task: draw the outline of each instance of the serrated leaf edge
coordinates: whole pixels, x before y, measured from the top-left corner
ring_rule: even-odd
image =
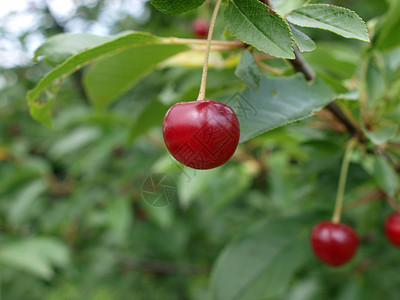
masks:
[[[288,15],[293,12],[299,12],[297,11],[307,7],[313,6],[317,6],[321,7],[322,6],[333,7],[350,12],[350,13],[354,14],[357,19],[359,19],[364,26],[365,31],[367,38],[368,39],[364,39],[352,37],[346,37],[331,30],[327,29],[322,29],[323,30],[329,31],[339,35],[345,38],[348,38],[355,39],[367,42],[371,42],[368,34],[368,30],[365,22],[356,12],[344,7],[328,4],[321,3],[319,4],[309,4],[306,6],[297,9],[290,12]],[[303,27],[321,29],[321,28],[316,27],[312,26],[306,26],[297,24],[293,22],[290,22],[298,26]]]
[[[166,10],[160,8],[152,2],[154,2],[154,0],[150,0],[152,1],[150,3],[158,10],[163,13],[170,15],[177,15],[194,9],[199,7],[204,4],[204,2],[207,0],[203,0],[203,2],[199,5],[194,5],[191,7],[187,9],[179,11],[173,13]],[[181,0],[176,0],[176,2],[183,1]]]
[[[284,18],[278,14],[274,14],[276,17],[284,22],[290,34],[291,39],[293,42],[293,36],[288,24]],[[294,59],[295,57],[293,50],[293,47],[292,50],[292,56],[285,57],[283,56],[279,56],[271,55],[278,58],[289,59]],[[251,43],[247,41],[243,40],[243,42],[252,46],[262,52],[266,52],[260,49]],[[265,6],[268,8],[270,7],[265,4],[266,3],[259,2],[260,4]],[[234,4],[234,0],[230,0],[229,2],[233,4],[236,8],[238,7]],[[229,26],[227,26],[231,33],[237,37],[229,28]],[[283,50],[279,45],[275,44],[276,45],[281,49]],[[225,22],[226,20],[226,14],[225,16]],[[244,15],[244,16],[246,19],[248,18]],[[255,27],[260,31],[256,26],[253,27]],[[240,12],[240,11],[238,8],[237,10]],[[254,24],[252,23],[250,22],[250,24]],[[284,52],[286,52],[285,49]],[[272,55],[269,53],[268,53],[268,54]]]

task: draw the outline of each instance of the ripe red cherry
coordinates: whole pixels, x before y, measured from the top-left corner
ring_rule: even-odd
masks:
[[[192,168],[199,169],[209,169],[217,167],[223,164],[231,158],[237,147],[240,134],[240,128],[238,119],[234,111],[228,106],[222,103],[211,100],[203,100],[205,101],[182,102],[173,105],[168,111],[164,119],[163,126],[163,134],[165,143],[170,153],[181,163]]]
[[[400,212],[396,212],[391,214],[386,218],[384,228],[387,239],[395,246],[400,247]]]
[[[193,35],[194,35],[200,38],[206,38],[208,34],[209,28],[209,24],[208,20],[204,19],[197,19],[192,22],[191,27]]]
[[[314,254],[324,263],[331,266],[339,266],[344,264],[350,260],[355,254],[359,244],[359,240],[356,232],[350,227],[341,223],[337,224],[330,221],[323,221],[314,226],[311,233],[310,241]]]

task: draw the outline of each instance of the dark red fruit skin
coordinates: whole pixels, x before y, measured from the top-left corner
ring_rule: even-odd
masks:
[[[322,221],[314,226],[311,233],[310,240],[313,251],[317,258],[326,264],[335,267],[340,266],[348,262],[355,254],[358,248],[359,240],[357,233],[349,226],[341,223],[337,224],[330,221]]]
[[[205,101],[182,102],[175,104],[170,108],[165,116],[163,124],[163,134],[165,143],[169,151],[178,161],[187,166],[196,169],[209,169],[217,167],[223,164],[231,158],[237,147],[240,135],[240,128],[238,119],[234,111],[228,106],[222,103],[211,100],[203,100]]]
[[[400,212],[396,212],[391,214],[386,218],[384,226],[385,234],[387,238],[394,246],[399,247],[400,247]]]
[[[208,20],[204,19],[197,19],[192,22],[191,27],[193,35],[194,35],[200,38],[206,38],[208,35],[209,28],[209,24]]]

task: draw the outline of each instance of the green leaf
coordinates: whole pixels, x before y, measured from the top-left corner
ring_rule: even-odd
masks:
[[[29,91],[27,97],[30,108],[30,112],[34,119],[47,125],[51,126],[51,113],[53,109],[54,102],[63,79],[72,73],[88,64],[111,55],[119,53],[125,50],[140,46],[155,44],[161,45],[165,43],[162,39],[147,33],[131,32],[120,36],[116,36],[111,40],[92,48],[79,53],[69,58],[50,72],[43,78],[39,82],[33,89]],[[182,51],[187,48],[181,46]],[[148,58],[143,57],[146,61]],[[51,52],[51,49],[46,50]]]
[[[54,276],[53,266],[62,267],[66,267],[70,261],[70,254],[65,245],[57,240],[50,238],[27,238],[21,241],[7,243],[1,245],[0,258],[0,264],[26,272],[30,273],[40,278],[49,280]]]
[[[309,83],[302,76],[298,75],[293,77],[279,78],[262,78],[259,91],[253,92],[248,89],[243,92],[219,99],[233,108],[237,114],[240,122],[241,132],[240,142],[244,142],[266,131],[312,116],[314,112],[319,110],[333,100],[334,95],[333,91],[320,80]]]
[[[242,79],[251,90],[255,91],[259,88],[261,77],[260,71],[259,70],[255,63],[253,56],[250,51],[247,50],[242,53],[241,59],[235,71],[235,75]]]
[[[298,219],[292,218],[290,219],[283,219],[269,220],[262,226],[246,235],[242,238],[234,242],[222,251],[213,270],[211,282],[213,299],[218,300],[231,300],[237,299],[246,300],[261,299],[276,296],[282,293],[294,273],[311,258],[311,253],[308,240],[308,235],[302,232],[303,226],[303,222]]]
[[[290,28],[293,36],[293,38],[298,47],[301,52],[309,52],[315,50],[316,46],[315,42],[308,36],[291,24],[289,23]]]
[[[385,70],[382,63],[377,56],[371,56],[368,61],[365,79],[365,88],[368,96],[367,103],[367,110],[374,109],[375,105],[380,105],[385,94],[388,89],[388,85],[386,81],[386,77]]]
[[[387,142],[395,138],[398,130],[400,126],[394,125],[388,125],[388,126],[381,128],[377,130],[373,131],[364,130],[364,131],[366,135],[374,144],[379,145]]]
[[[133,216],[131,212],[131,202],[129,197],[118,197],[109,200],[107,204],[107,215],[109,224],[110,232],[110,238],[118,242],[119,243],[123,243],[129,240],[129,234],[132,228]]]
[[[158,124],[162,123],[164,117],[170,106],[166,106],[157,100],[152,102],[146,107],[135,121],[131,129],[130,128],[130,133],[128,138],[128,142],[131,143],[139,136]]]
[[[389,69],[391,73],[394,73],[400,69],[400,47],[398,47],[386,53],[385,54],[384,58],[385,58],[387,68]]]
[[[32,211],[34,206],[41,195],[47,190],[47,186],[40,178],[31,182],[26,186],[20,188],[20,190],[15,199],[14,198],[8,214],[8,218],[11,224],[15,226],[21,225],[21,223],[25,221]]]
[[[304,57],[309,64],[314,68],[319,75],[323,73],[326,75],[324,79],[329,78],[332,80],[339,81],[338,83],[344,79],[348,79],[352,78],[362,62],[361,56],[358,51],[355,50],[349,51],[349,45],[346,43],[339,43],[336,41],[332,42],[318,43],[317,49],[311,53],[304,53]]]
[[[128,90],[136,81],[140,79],[150,71],[155,68],[157,64],[178,53],[188,49],[186,45],[160,44],[140,46],[131,49],[127,49],[118,53],[105,58],[95,63],[87,69],[84,75],[83,81],[86,92],[91,102],[98,108],[103,109]]]
[[[317,28],[333,32],[347,38],[351,38],[369,42],[368,32],[364,21],[354,12],[345,8],[335,6],[326,4],[312,4],[302,7],[291,12],[287,17],[288,21],[296,25],[304,27]]]
[[[214,199],[209,203],[209,207],[221,208],[229,202],[237,200],[240,195],[243,194],[252,182],[253,175],[250,169],[243,165],[229,165],[223,168],[216,168],[211,170],[203,171],[182,167],[180,170],[180,174],[178,184],[178,190],[179,202],[182,207],[187,208],[197,199],[200,199],[202,203],[208,203],[209,199]]]
[[[304,4],[305,0],[293,0],[289,1],[285,0],[271,0],[272,6],[277,13],[281,15],[286,14],[295,9],[300,7]]]
[[[383,189],[389,196],[393,197],[395,194],[399,186],[399,179],[397,174],[393,167],[385,157],[381,156],[377,156],[375,159],[374,164],[373,176],[375,180],[379,187]]]
[[[294,55],[292,47],[292,36],[288,25],[282,17],[269,9],[266,5],[257,0],[231,0],[225,12],[225,18],[226,24],[230,32],[244,42],[253,46],[259,50],[267,53],[273,56],[281,58],[289,58],[293,59]]]
[[[84,147],[88,145],[94,141],[100,138],[102,134],[100,129],[96,127],[80,127],[72,131],[68,135],[62,136],[62,138],[55,142],[49,150],[49,155],[54,159],[58,160],[71,153],[78,151]]]
[[[202,5],[205,1],[206,0],[187,0],[183,1],[171,0],[152,0],[151,3],[152,5],[162,12],[169,14],[179,14],[198,7]]]
[[[389,50],[394,48],[400,45],[400,41],[399,37],[400,23],[399,13],[400,9],[400,0],[392,0],[390,7],[385,17],[378,28],[377,32],[374,37],[375,42],[378,49],[383,50]]]
[[[92,48],[109,41],[113,40],[116,37],[109,37],[93,35],[93,34],[82,33],[80,34],[61,34],[53,36],[46,40],[35,52],[34,60],[36,61],[39,57],[43,56],[43,61],[48,64],[52,66],[56,66],[66,60],[70,57],[79,53],[85,50]]]

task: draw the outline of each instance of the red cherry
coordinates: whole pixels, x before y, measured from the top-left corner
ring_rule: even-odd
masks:
[[[193,21],[191,27],[193,35],[194,35],[200,38],[206,38],[208,35],[209,28],[209,24],[208,20],[204,19],[197,19]]]
[[[310,241],[314,254],[324,263],[331,266],[339,266],[344,264],[350,260],[355,254],[359,244],[359,240],[356,232],[350,227],[341,223],[337,224],[330,221],[323,221],[314,226],[311,233]]]
[[[217,167],[223,164],[231,158],[237,147],[240,134],[240,128],[238,119],[234,111],[228,106],[222,103],[211,100],[203,100],[205,101],[181,102],[173,105],[168,111],[164,119],[163,126],[163,134],[165,143],[170,153],[179,161],[183,164],[192,168],[199,169],[209,169]]]
[[[386,218],[384,228],[387,239],[395,246],[400,247],[400,212],[396,212],[391,214]]]

